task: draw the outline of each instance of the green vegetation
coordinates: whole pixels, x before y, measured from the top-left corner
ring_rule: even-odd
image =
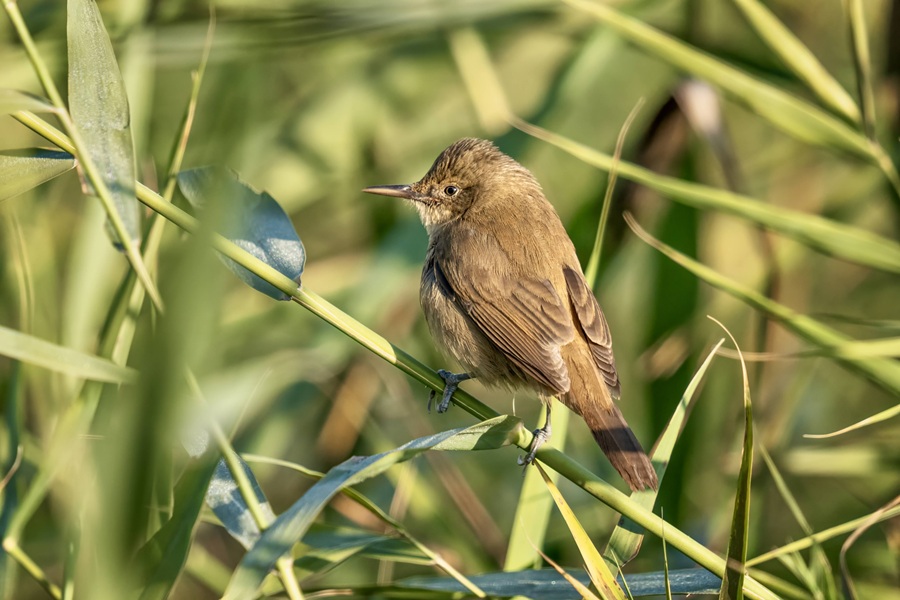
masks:
[[[378,598],[620,598],[705,593],[725,598],[900,598],[900,303],[899,67],[888,2],[766,3],[753,0],[603,4],[590,0],[272,2],[194,2],[6,0],[0,26],[0,422],[0,595],[17,599],[328,597],[339,593]],[[572,236],[611,324],[627,419],[653,456],[661,489],[629,495],[582,425],[554,412],[554,438],[524,475],[515,462],[541,418],[534,398],[465,383],[447,415],[425,413],[428,389],[442,386],[433,369],[451,366],[432,347],[418,307],[417,289],[427,238],[413,211],[398,202],[361,194],[367,185],[411,182],[421,176],[441,149],[464,136],[489,137],[536,174]]]

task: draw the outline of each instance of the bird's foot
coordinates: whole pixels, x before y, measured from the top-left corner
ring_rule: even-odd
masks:
[[[445,413],[449,408],[452,397],[461,382],[473,378],[473,376],[467,373],[454,373],[441,369],[436,372],[441,377],[445,384],[441,400],[437,407],[437,413]],[[431,390],[427,407],[429,413],[436,395],[435,390]]]
[[[551,429],[548,422],[543,428],[540,428],[533,431],[533,440],[526,455],[518,458],[518,465],[527,467],[534,461],[536,453],[540,447],[542,447],[545,442],[550,439],[551,433]]]

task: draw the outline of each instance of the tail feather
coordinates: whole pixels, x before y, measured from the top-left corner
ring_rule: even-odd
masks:
[[[596,441],[612,465],[634,491],[648,488],[657,489],[658,479],[650,460],[614,402],[609,391],[586,352],[586,348],[579,348],[574,344],[564,348],[563,353],[571,383],[569,391],[561,396],[562,402],[582,417],[590,429]]]

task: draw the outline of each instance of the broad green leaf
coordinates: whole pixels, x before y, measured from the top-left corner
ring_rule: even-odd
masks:
[[[186,562],[192,540],[194,528],[199,518],[206,494],[215,465],[215,461],[205,460],[190,467],[180,478],[174,490],[175,500],[173,514],[169,519],[138,552],[137,559],[143,582],[140,600],[163,600],[168,597]]]
[[[900,273],[900,244],[871,232],[824,218],[818,215],[802,213],[770,204],[739,194],[658,174],[632,163],[621,161],[617,168],[621,177],[648,187],[677,202],[700,209],[715,210],[740,217],[797,240],[828,255],[894,273]],[[516,127],[565,151],[575,157],[602,170],[609,170],[614,163],[613,157],[536,126],[516,120]]]
[[[791,70],[832,109],[854,122],[859,123],[861,119],[859,109],[853,99],[841,85],[833,78],[810,50],[759,0],[733,0],[757,33]]]
[[[594,545],[592,541],[556,486],[550,479],[540,464],[536,463],[536,467],[541,474],[578,548],[591,580],[599,591],[601,596],[606,599],[625,600],[625,595],[616,578]]]
[[[287,553],[306,532],[316,517],[330,500],[343,489],[376,476],[396,464],[410,459],[428,450],[480,450],[495,449],[506,445],[519,434],[522,425],[521,420],[510,416],[501,416],[477,424],[472,427],[447,431],[414,440],[398,448],[373,456],[352,458],[330,470],[326,476],[314,485],[296,502],[275,520],[241,561],[234,573],[225,597],[232,600],[248,597],[254,593],[280,557]]]
[[[32,189],[47,181],[72,169],[75,165],[74,157],[66,152],[34,148],[21,150],[11,150],[0,152],[0,202]]]
[[[573,600],[573,592],[566,580],[553,569],[541,569],[516,572],[503,572],[478,575],[470,579],[491,597],[511,597],[517,595],[543,600]],[[679,595],[698,594],[716,594],[721,584],[721,580],[704,569],[669,570],[672,592]],[[414,577],[398,581],[392,586],[407,591],[407,599],[410,590],[465,593],[465,588],[450,578],[424,577]],[[625,580],[632,595],[636,597],[665,595],[665,578],[663,572],[625,575]],[[586,574],[576,573],[578,579],[587,585],[591,582]]]
[[[225,460],[221,458],[216,465],[206,495],[206,502],[230,535],[246,548],[250,548],[259,540],[260,530]],[[252,486],[261,509],[269,521],[273,521],[275,516],[267,499],[249,465],[238,456],[241,465]]]
[[[178,173],[179,188],[196,210],[212,206],[217,215],[222,215],[222,233],[238,246],[299,284],[306,260],[305,250],[288,216],[277,202],[269,194],[257,192],[241,181],[233,171],[211,167],[203,167]],[[222,257],[227,267],[246,283],[255,289],[278,300],[290,300],[289,296],[229,259]]]
[[[0,114],[10,114],[20,111],[43,112],[58,112],[56,108],[46,99],[23,91],[8,89],[0,89]]]
[[[864,158],[874,163],[876,160],[867,139],[841,121],[818,108],[767,83],[751,76],[686,43],[606,5],[587,0],[563,0],[568,4],[586,12],[608,25],[628,40],[652,54],[680,69],[721,88],[777,127],[803,141],[827,148],[841,150]]]
[[[734,504],[728,547],[726,554],[726,568],[719,596],[720,600],[741,600],[744,596],[743,588],[744,584],[749,536],[752,470],[753,462],[753,426],[749,379],[746,366],[735,338],[722,324],[716,321],[726,332],[731,339],[739,355],[743,382],[744,431],[741,461]]]
[[[772,319],[782,324],[797,335],[823,348],[837,348],[849,340],[847,336],[816,320],[768,298],[754,290],[730,279],[697,261],[681,253],[649,235],[636,223],[631,215],[626,214],[626,221],[639,237],[675,262],[688,270],[707,283],[737,298],[747,304],[765,313]],[[890,392],[896,394],[900,394],[900,363],[886,358],[874,357],[863,359],[848,357],[835,356],[834,360],[851,370],[865,376]]]
[[[661,486],[675,444],[685,425],[695,393],[701,382],[714,356],[725,340],[721,339],[712,349],[691,380],[667,425],[651,453],[651,458]],[[624,566],[637,555],[644,537],[644,530],[623,515],[617,525],[603,553],[604,557],[611,568]],[[657,490],[648,489],[632,492],[630,498],[648,510],[652,510],[658,494]]]
[[[97,4],[94,0],[67,0],[67,29],[69,76],[69,111],[93,161],[111,194],[115,207],[129,236],[134,240],[140,239],[140,214],[135,192],[135,163],[128,102],[124,84],[109,37],[105,29]]]
[[[130,383],[136,381],[137,373],[132,369],[115,364],[108,360],[76,350],[58,345],[12,329],[0,326],[0,355],[69,375],[90,380],[114,383]]]

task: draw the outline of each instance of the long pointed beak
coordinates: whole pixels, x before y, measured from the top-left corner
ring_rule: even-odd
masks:
[[[402,198],[412,200],[416,199],[419,195],[407,184],[402,185],[391,185],[373,186],[365,188],[362,191],[367,193]]]

